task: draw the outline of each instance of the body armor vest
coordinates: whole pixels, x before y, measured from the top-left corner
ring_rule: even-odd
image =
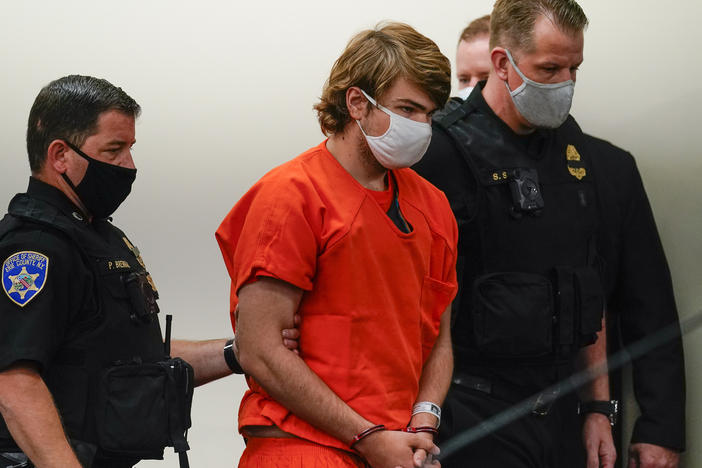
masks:
[[[528,136],[517,136],[497,117],[477,108],[471,99],[464,102],[452,100],[433,121],[448,132],[473,177],[465,191],[469,209],[462,216],[457,213],[459,229],[459,296],[454,304],[453,337],[458,362],[479,363],[542,363],[568,361],[581,346],[593,343],[600,328],[604,304],[595,246],[599,219],[596,189],[586,146],[581,140],[582,134],[572,118],[557,130],[539,130]]]
[[[42,376],[54,399],[69,438],[97,447],[97,459],[127,459],[162,458],[164,446],[175,446],[177,451],[188,450],[184,434],[190,423],[190,409],[193,385],[193,369],[181,359],[167,359],[158,319],[157,292],[138,251],[122,232],[106,220],[96,220],[90,225],[78,223],[49,204],[20,193],[10,203],[9,214],[0,224],[0,240],[9,232],[29,223],[48,227],[70,241],[80,253],[85,263],[93,272],[92,291],[86,291],[84,303],[95,312],[69,327],[64,343],[49,368],[44,370]],[[0,436],[10,439],[5,423],[1,419]]]

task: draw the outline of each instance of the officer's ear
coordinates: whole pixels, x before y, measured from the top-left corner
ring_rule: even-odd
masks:
[[[47,154],[43,169],[51,168],[61,175],[67,171],[67,154],[70,149],[66,143],[66,142],[60,139],[56,139],[50,143],[47,149]]]
[[[369,102],[363,94],[360,88],[355,86],[349,88],[346,92],[346,105],[350,116],[352,120],[359,120],[367,114],[369,106],[368,107]]]
[[[509,60],[505,49],[501,47],[495,47],[491,52],[491,61],[493,69],[498,78],[503,81],[507,80],[508,75],[507,71],[508,71]]]

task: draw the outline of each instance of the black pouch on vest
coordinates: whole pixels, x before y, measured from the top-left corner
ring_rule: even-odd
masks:
[[[553,351],[553,317],[554,313],[551,281],[543,275],[518,272],[491,273],[477,278],[474,284],[473,299],[473,317],[475,345],[480,352],[487,356],[496,357],[535,357],[547,355]]]
[[[576,349],[580,347],[590,345],[596,341],[596,333],[600,331],[604,307],[604,294],[599,275],[594,268],[588,266],[573,268],[567,267],[555,268],[559,294],[558,321],[559,341],[562,346],[572,346]]]
[[[179,357],[164,361],[144,364],[132,363],[110,367],[103,372],[100,383],[100,392],[96,411],[97,422],[98,445],[107,454],[120,457],[129,456],[144,459],[162,459],[164,447],[171,446],[179,453],[189,450],[186,438],[186,431],[191,425],[190,412],[193,393],[193,368]]]

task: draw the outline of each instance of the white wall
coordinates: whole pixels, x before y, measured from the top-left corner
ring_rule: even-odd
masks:
[[[406,21],[436,41],[453,62],[458,34],[469,20],[490,11],[493,0],[443,0],[435,2],[408,0],[333,2],[316,0],[239,2],[166,0],[105,2],[70,0],[55,2],[0,0],[0,139],[4,158],[0,166],[0,198],[3,203],[25,188],[28,176],[24,138],[28,111],[39,89],[51,80],[73,72],[102,77],[123,88],[143,105],[144,113],[137,125],[136,162],[140,171],[133,192],[114,218],[140,247],[161,292],[161,311],[174,314],[174,336],[194,338],[224,337],[231,334],[228,316],[228,279],[212,233],[233,203],[265,172],[322,140],[312,109],[331,66],[351,36],[383,19]],[[580,71],[573,113],[586,130],[632,151],[637,157],[653,205],[674,278],[681,315],[690,315],[701,307],[702,251],[698,233],[702,230],[700,207],[702,166],[698,135],[702,67],[699,48],[702,43],[697,21],[702,9],[698,0],[663,2],[651,0],[580,0],[592,23],[586,35],[585,61]],[[234,431],[236,411],[244,386],[242,377],[231,377],[196,391],[190,456],[192,467],[233,467],[244,446]],[[702,345],[699,332],[685,337],[688,373],[689,445],[686,467],[702,467],[702,453],[697,443],[702,436]],[[178,466],[175,456],[162,463],[144,462],[139,466]]]

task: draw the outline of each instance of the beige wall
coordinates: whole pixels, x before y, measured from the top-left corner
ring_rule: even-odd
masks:
[[[161,292],[161,311],[174,314],[175,337],[205,338],[231,335],[227,311],[229,282],[212,233],[222,218],[247,187],[268,170],[322,140],[311,108],[332,64],[351,35],[384,19],[405,20],[433,39],[453,61],[457,36],[468,20],[489,12],[493,1],[358,0],[346,3],[315,0],[267,2],[124,0],[119,2],[3,0],[0,20],[0,133],[3,155],[0,172],[0,200],[4,203],[15,193],[24,190],[28,174],[24,145],[25,124],[31,103],[41,87],[54,78],[73,73],[101,76],[122,87],[142,104],[144,113],[137,125],[135,159],[140,170],[132,195],[114,217],[141,249]],[[581,0],[592,24],[586,35],[585,61],[580,71],[573,113],[586,130],[632,151],[638,159],[672,269],[681,315],[689,315],[700,308],[702,271],[701,231],[702,165],[698,148],[702,36],[696,19],[702,11],[699,0],[664,2],[651,0]],[[244,445],[234,431],[236,408],[245,388],[242,377],[233,377],[197,390],[194,405],[194,428],[190,433],[192,467],[234,466]],[[697,443],[702,436],[702,333],[686,336],[689,403],[689,450],[686,467],[702,467],[702,453]],[[166,463],[144,462],[140,466],[177,466],[176,457],[169,456]]]

